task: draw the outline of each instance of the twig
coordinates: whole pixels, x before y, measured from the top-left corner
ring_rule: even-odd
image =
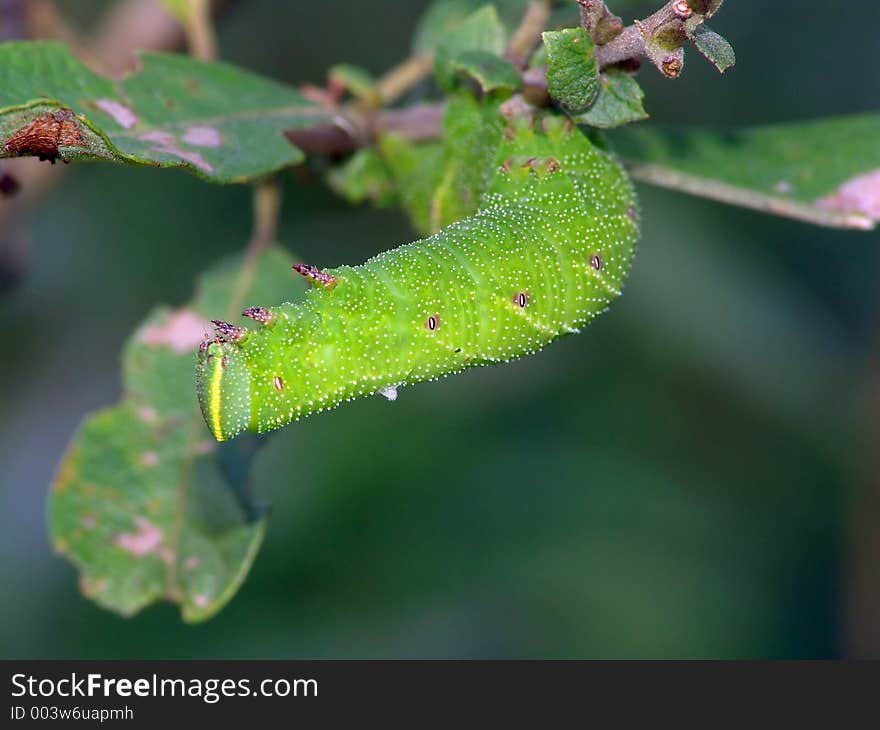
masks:
[[[253,223],[251,236],[246,248],[244,261],[227,308],[226,318],[230,320],[239,315],[245,293],[249,290],[253,282],[260,256],[276,238],[281,206],[281,189],[276,178],[272,176],[264,179],[254,186],[253,199]]]
[[[646,54],[645,41],[642,30],[635,25],[625,27],[619,35],[611,42],[596,49],[597,63],[601,69],[633,58],[638,58]]]
[[[281,189],[277,179],[273,176],[264,179],[255,185],[253,196],[253,223],[252,232],[247,249],[249,257],[257,256],[270,244],[276,240],[282,199]]]
[[[372,134],[395,134],[411,141],[420,141],[439,138],[442,133],[442,128],[445,105],[441,102],[416,105],[398,110],[386,110],[378,114],[374,120]]]
[[[360,148],[371,145],[379,135],[392,133],[412,141],[420,141],[439,138],[442,133],[442,121],[445,109],[445,103],[437,102],[416,105],[400,109],[382,110],[366,114],[355,108],[340,110],[333,122],[310,127],[285,130],[285,136],[303,152],[336,156],[348,154]]]
[[[681,46],[687,38],[685,23],[691,29],[718,10],[722,0],[672,0],[647,18],[621,30],[620,19],[612,14],[601,0],[576,0],[581,8],[584,27],[594,36],[597,61],[600,70],[646,56],[668,77],[674,78],[682,70],[683,52]],[[410,139],[426,139],[440,135],[442,110],[436,106],[415,108],[394,113],[384,110],[366,117],[355,108],[339,108],[325,97],[321,98],[339,115],[334,123],[287,131],[286,136],[303,151],[331,155],[346,154],[373,142],[377,134],[390,131]],[[507,50],[507,57],[523,66],[548,20],[550,3],[543,0],[534,0],[529,4],[522,20]],[[379,83],[380,97],[387,105],[431,72],[432,60],[425,56],[415,56],[391,71]],[[552,102],[547,90],[546,68],[530,68],[522,71],[524,95],[531,104],[544,107]],[[654,42],[658,33],[665,44],[672,41],[680,44],[676,47]],[[694,10],[692,6],[704,11],[704,16]]]
[[[509,60],[523,70],[527,66],[533,50],[540,40],[542,31],[544,31],[551,16],[551,0],[533,0],[528,6],[519,26],[514,33],[507,47],[506,55]]]
[[[576,0],[580,7],[581,23],[583,28],[591,37],[598,46],[609,42],[623,31],[623,23],[620,17],[613,14],[602,0]]]
[[[731,185],[715,180],[677,171],[660,165],[630,161],[625,161],[625,166],[632,177],[640,181],[728,204],[751,209],[824,227],[863,230],[874,229],[874,221],[862,214],[833,211],[789,199],[766,195],[756,191]]]
[[[431,73],[433,66],[433,58],[428,55],[414,55],[382,76],[377,83],[377,93],[382,104],[390,104],[397,100],[410,89],[426,78]]]
[[[187,44],[190,55],[203,60],[211,60],[217,58],[217,45],[212,20],[211,4],[210,0],[187,0],[187,12],[183,24],[187,39]]]
[[[596,48],[596,54],[598,65],[603,68],[625,61],[645,56],[666,76],[673,78],[680,74],[683,63],[682,46],[686,38],[685,23],[693,14],[685,0],[672,0],[650,16],[625,28],[613,39],[607,43]],[[662,31],[665,41],[663,46],[650,42]],[[673,47],[667,49],[665,46],[672,41]]]

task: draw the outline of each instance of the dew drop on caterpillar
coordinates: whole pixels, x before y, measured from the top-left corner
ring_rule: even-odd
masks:
[[[197,357],[197,391],[203,414],[214,437],[222,442],[244,431],[265,432],[359,396],[378,394],[394,401],[400,387],[477,366],[503,362],[535,352],[562,335],[575,332],[607,308],[619,294],[631,264],[638,233],[636,200],[629,179],[610,155],[594,146],[576,127],[549,113],[537,123],[513,122],[506,129],[499,125],[490,180],[476,213],[446,227],[433,236],[387,251],[358,266],[324,270],[304,264],[293,267],[314,285],[302,303],[248,308],[243,314],[258,325],[252,330],[217,321],[215,337],[201,346]]]

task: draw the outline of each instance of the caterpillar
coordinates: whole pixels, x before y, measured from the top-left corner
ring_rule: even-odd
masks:
[[[631,183],[616,161],[569,121],[551,114],[530,121],[514,120],[499,132],[493,170],[476,212],[429,237],[377,255],[361,265],[322,270],[306,264],[293,267],[314,284],[302,303],[247,308],[242,315],[258,323],[254,330],[215,320],[215,336],[198,347],[196,374],[198,399],[206,422],[215,439],[225,441],[244,431],[265,432],[367,394],[381,394],[393,401],[402,386],[435,379],[473,367],[505,362],[533,353],[563,335],[577,332],[619,296],[633,257],[639,229],[636,199]]]

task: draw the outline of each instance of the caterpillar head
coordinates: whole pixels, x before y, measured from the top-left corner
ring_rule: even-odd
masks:
[[[216,340],[206,340],[201,344],[197,355],[196,380],[198,399],[203,416],[212,434],[217,441],[224,441],[232,438],[248,428],[251,418],[251,391],[250,374],[241,352],[235,343]]]

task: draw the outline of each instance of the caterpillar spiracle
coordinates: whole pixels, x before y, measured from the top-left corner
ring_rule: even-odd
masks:
[[[619,295],[632,261],[638,234],[638,216],[633,186],[616,161],[567,121],[549,114],[533,124],[514,122],[498,136],[494,168],[476,214],[447,226],[434,235],[378,255],[359,266],[323,270],[303,265],[294,267],[314,284],[302,303],[247,309],[243,314],[259,324],[254,330],[217,321],[215,337],[201,344],[197,358],[197,391],[202,413],[215,439],[225,441],[244,431],[265,432],[360,396],[379,393],[393,400],[399,387],[462,371],[466,368],[505,362],[535,352],[561,336],[577,332],[605,309]]]

